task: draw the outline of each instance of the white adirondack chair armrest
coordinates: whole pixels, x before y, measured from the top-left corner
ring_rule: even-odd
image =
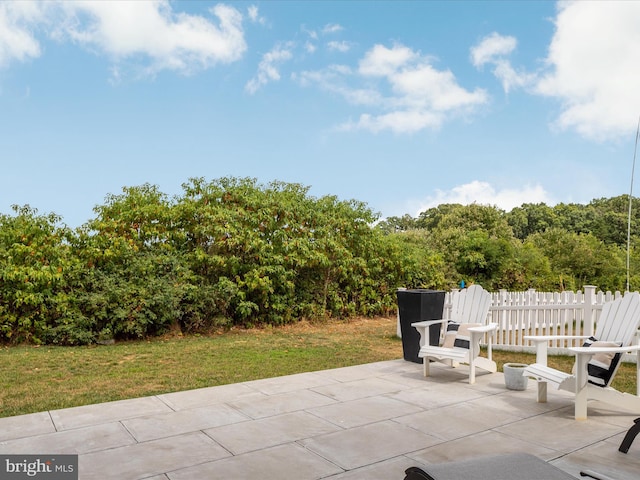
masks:
[[[488,324],[483,326],[473,327],[468,328],[468,331],[471,332],[484,333],[496,330],[498,325],[497,323],[490,323]]]
[[[535,343],[552,341],[553,340],[557,340],[580,339],[586,339],[590,336],[580,335],[526,335],[523,337],[525,340],[529,340]]]
[[[536,350],[536,363],[544,365],[547,365],[547,352],[548,342],[555,340],[584,339],[589,338],[588,336],[570,335],[540,335],[536,336],[526,335],[523,338],[530,341],[535,344]]]
[[[428,320],[417,322],[410,323],[412,324],[410,325],[417,329],[421,337],[420,341],[420,345],[422,346],[430,344],[430,337],[429,327],[436,324],[449,322],[447,319],[437,319],[435,320]]]
[[[489,323],[489,324],[476,327],[469,327],[468,330],[471,335],[471,348],[476,349],[476,344],[483,335],[488,334],[487,355],[488,359],[492,362],[492,345],[493,337],[497,329],[498,325],[497,323]],[[470,351],[470,355],[473,359],[478,352]]]
[[[629,345],[631,346],[613,347],[571,347],[567,349],[576,354],[594,355],[598,353],[621,353],[636,352],[640,351],[640,345]]]
[[[425,328],[438,323],[444,323],[448,321],[447,319],[438,319],[434,320],[428,320],[417,322],[411,323],[411,327],[412,326],[416,328]]]

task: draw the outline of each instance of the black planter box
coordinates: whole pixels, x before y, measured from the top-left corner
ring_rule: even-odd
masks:
[[[416,328],[411,326],[411,323],[427,320],[434,320],[443,318],[444,303],[445,295],[444,291],[424,289],[397,290],[398,307],[403,349],[403,355],[405,360],[417,363],[422,363],[422,359],[418,357],[420,346],[420,335]],[[440,333],[441,323],[430,326],[429,333],[430,345],[438,345]]]

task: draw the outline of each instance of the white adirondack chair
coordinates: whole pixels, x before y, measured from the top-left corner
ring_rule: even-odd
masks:
[[[475,383],[476,367],[492,373],[497,371],[496,363],[492,359],[492,346],[493,336],[497,327],[497,323],[487,323],[489,309],[491,304],[491,294],[478,285],[472,286],[454,295],[451,319],[442,319],[417,322],[412,324],[421,334],[421,346],[418,356],[423,359],[423,370],[425,378],[430,375],[430,360],[438,361],[454,367],[461,363],[469,365],[469,384]],[[442,323],[442,330],[445,334],[445,341],[436,346],[430,345],[429,334],[429,327],[437,323]],[[488,358],[480,357],[480,341],[485,334],[488,334]],[[458,332],[448,331],[455,323],[461,326]],[[455,340],[451,341],[455,335]]]
[[[638,374],[640,374],[640,346],[637,335],[640,324],[640,293],[625,293],[624,297],[605,303],[596,326],[594,338],[598,341],[622,346],[600,346],[594,342],[590,346],[574,347],[567,349],[576,356],[574,374],[566,373],[547,366],[547,345],[550,340],[585,339],[589,337],[581,336],[552,335],[546,336],[524,336],[536,345],[536,363],[527,367],[522,374],[537,380],[537,402],[547,402],[547,384],[551,384],[558,389],[575,393],[575,420],[583,420],[587,418],[587,400],[598,400],[625,409],[640,412],[640,384],[636,395],[620,392],[610,387],[619,363],[615,361],[608,365],[599,363],[604,378],[595,378],[589,372],[595,372],[593,359],[603,356],[635,352],[637,356]]]

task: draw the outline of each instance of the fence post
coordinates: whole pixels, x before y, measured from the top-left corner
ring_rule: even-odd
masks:
[[[584,285],[583,321],[583,335],[588,336],[593,336],[594,330],[594,321],[595,311],[594,307],[596,299],[596,286],[588,285]]]
[[[498,323],[499,325],[498,329],[494,338],[496,343],[504,344],[508,344],[509,328],[509,323],[508,316],[510,315],[505,308],[499,314],[494,316],[496,312],[492,312],[492,321]],[[497,297],[499,306],[504,307],[508,304],[507,300],[508,292],[506,289],[500,289]]]

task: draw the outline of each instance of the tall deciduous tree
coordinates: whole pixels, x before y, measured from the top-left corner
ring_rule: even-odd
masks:
[[[551,229],[544,232],[532,235],[527,240],[542,251],[546,255],[557,278],[559,288],[571,290],[579,289],[586,284],[592,284],[604,289],[623,289],[625,274],[622,251],[617,247],[609,247],[603,242],[591,234],[579,234],[559,229]]]
[[[507,221],[512,228],[515,236],[521,240],[525,239],[530,235],[534,233],[543,232],[550,228],[558,227],[559,223],[556,212],[550,207],[543,203],[533,204],[529,203],[513,209],[506,215]]]
[[[0,338],[14,342],[25,341],[39,343],[48,341],[66,343],[85,343],[91,335],[82,330],[68,327],[77,319],[70,277],[76,269],[76,261],[71,253],[68,240],[71,233],[61,222],[60,217],[54,214],[42,215],[28,206],[13,206],[14,215],[0,215]]]

